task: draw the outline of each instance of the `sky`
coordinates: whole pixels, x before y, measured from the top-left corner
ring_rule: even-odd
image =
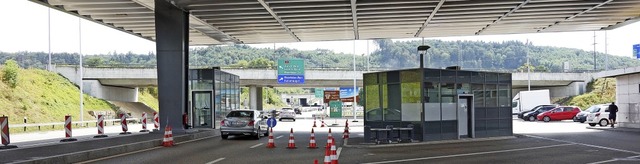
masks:
[[[32,51],[49,52],[49,43],[51,43],[51,52],[65,52],[76,53],[80,51],[84,54],[104,54],[115,51],[120,53],[129,52],[140,54],[146,54],[150,52],[155,52],[155,43],[151,41],[138,37],[95,23],[55,10],[50,10],[46,7],[26,0],[0,0],[0,41],[0,51],[7,52]],[[424,38],[426,39],[439,39],[449,41],[463,40],[497,42],[512,40],[529,41],[538,46],[547,46],[576,48],[593,52],[594,32],[590,31],[584,32],[543,33],[527,34],[499,35],[487,35],[459,37]],[[640,21],[614,30],[607,31],[607,52],[611,55],[632,57],[632,44],[640,44]],[[304,50],[326,49],[349,54],[354,53],[354,41],[331,41],[324,42],[275,43],[275,48],[286,47]],[[369,53],[376,49],[372,41],[358,40],[355,44],[355,55],[367,54],[367,42],[369,42]],[[605,53],[605,31],[596,31],[596,51]],[[250,46],[262,48],[274,48],[274,43],[269,44],[250,44]],[[421,40],[421,38],[394,39],[397,40]],[[50,16],[51,28],[47,27]],[[51,33],[49,42],[49,29]]]

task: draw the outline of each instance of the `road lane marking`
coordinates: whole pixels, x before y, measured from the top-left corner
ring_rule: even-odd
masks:
[[[603,149],[616,151],[630,153],[638,155],[640,155],[640,152],[638,152],[627,150],[620,149],[608,147],[595,145],[581,143],[569,141],[556,139],[544,137],[532,135],[524,135],[529,137],[542,139],[554,141],[567,143],[580,145],[590,147],[598,148]]]
[[[548,148],[566,146],[573,145],[575,144],[570,144],[566,143],[568,144],[553,145],[527,148],[512,149],[502,150],[492,151],[480,152],[472,153],[458,154],[441,156],[427,157],[422,158],[404,159],[398,160],[382,161],[378,162],[364,163],[365,164],[378,164],[393,163],[397,163],[415,161],[425,160],[438,159],[445,158],[460,157],[464,156],[483,155],[488,154],[503,153],[508,152],[521,151],[539,149],[543,149]]]
[[[613,162],[618,161],[631,161],[640,160],[640,159],[634,159],[640,157],[640,155],[638,156],[634,156],[623,158],[616,158],[609,160],[595,162],[589,163],[587,164],[600,164]]]
[[[253,146],[249,147],[252,149],[257,147],[263,145],[263,143],[258,143],[260,144],[257,144]]]
[[[213,164],[221,161],[225,159],[226,158],[220,158],[218,159],[217,159],[213,161],[206,163],[207,164]]]
[[[339,160],[339,157],[341,153],[342,147],[339,147],[337,150],[337,155],[336,155]]]
[[[279,135],[281,136],[276,137],[276,139],[279,139],[283,137],[283,135]]]
[[[77,163],[79,164],[91,163],[95,162],[109,159],[133,154],[142,152],[149,151],[161,148],[163,148],[163,146],[158,146],[152,148],[140,150],[132,152],[129,152],[121,154],[105,157],[91,160],[80,162]],[[205,137],[193,140],[186,141],[178,143],[173,144],[175,145],[178,145],[188,143],[206,139],[212,138],[215,136],[207,136],[209,137]]]

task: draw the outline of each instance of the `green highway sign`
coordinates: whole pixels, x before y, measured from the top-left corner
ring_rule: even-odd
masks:
[[[304,60],[300,59],[279,59],[278,62],[278,75],[304,75]]]
[[[342,116],[342,102],[340,101],[331,101],[330,103],[329,101],[330,114],[330,118],[341,118]]]
[[[324,88],[315,88],[314,92],[315,96],[315,98],[323,98],[324,96]]]

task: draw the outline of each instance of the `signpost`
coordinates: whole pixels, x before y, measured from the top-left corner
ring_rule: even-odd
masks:
[[[633,45],[633,55],[636,59],[640,59],[640,44],[637,44]]]
[[[358,98],[358,102],[359,100],[358,94],[359,89],[354,91],[354,89],[353,87],[349,87],[343,88],[341,86],[340,91],[340,100],[343,102],[354,102],[354,97]]]
[[[272,128],[276,126],[277,122],[275,118],[271,118],[267,119],[267,122],[266,122],[269,128]]]
[[[324,98],[324,102],[325,104],[330,102],[331,101],[339,101],[340,99],[340,91],[324,91],[323,93]]]
[[[278,62],[278,75],[277,79],[279,84],[304,84],[305,79],[304,76],[305,75],[304,70],[304,60],[300,59],[279,59]]]
[[[338,101],[331,101],[330,103],[329,101],[330,113],[330,118],[342,118],[342,102]]]

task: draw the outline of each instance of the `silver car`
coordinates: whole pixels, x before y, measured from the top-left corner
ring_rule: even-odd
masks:
[[[220,130],[222,139],[227,139],[229,135],[240,135],[251,136],[255,139],[259,139],[263,133],[266,137],[269,132],[268,132],[265,118],[261,112],[256,110],[234,110],[229,112],[224,120],[221,121],[221,126]]]

